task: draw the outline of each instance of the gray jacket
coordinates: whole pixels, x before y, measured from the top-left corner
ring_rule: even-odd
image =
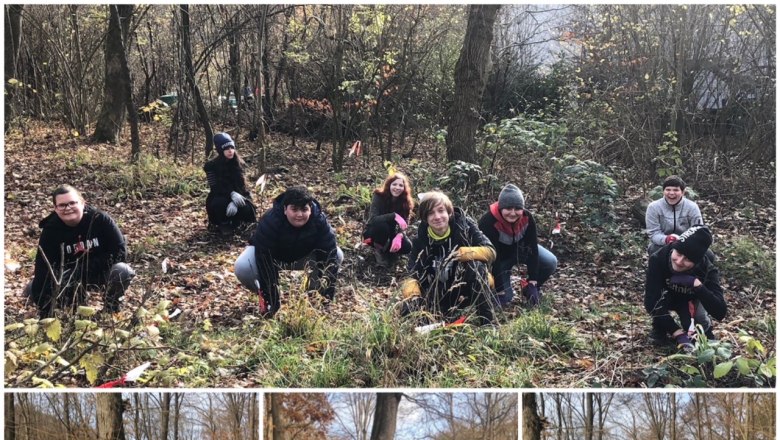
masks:
[[[665,239],[668,234],[681,234],[694,225],[699,224],[703,224],[702,216],[698,205],[694,202],[684,197],[674,206],[668,204],[663,197],[649,204],[646,213],[646,223],[647,233],[650,239],[650,243],[649,248],[659,248],[665,245]]]

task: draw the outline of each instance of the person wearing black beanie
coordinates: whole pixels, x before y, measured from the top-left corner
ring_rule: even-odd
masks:
[[[694,347],[692,341],[696,334],[695,325],[701,325],[707,339],[715,339],[710,316],[720,321],[726,316],[727,307],[719,279],[718,269],[707,254],[712,241],[712,234],[706,226],[696,225],[688,229],[676,240],[660,249],[650,257],[646,277],[644,303],[645,309],[652,317],[652,338],[658,342],[667,341],[668,336],[673,337],[678,346],[686,351],[692,351]],[[673,311],[679,316],[679,325],[673,318],[669,311]]]
[[[243,163],[239,157],[233,139],[226,133],[221,132],[214,135],[213,141],[218,156],[207,162],[204,166],[210,191],[206,200],[206,207],[210,230],[218,229],[222,234],[229,235],[240,225],[246,223],[254,223],[256,219],[256,209],[251,200],[251,196],[246,186],[244,176]]]

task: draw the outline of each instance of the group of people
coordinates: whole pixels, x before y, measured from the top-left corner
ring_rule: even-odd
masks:
[[[538,242],[537,226],[532,213],[526,207],[524,193],[516,186],[508,183],[476,223],[439,190],[421,194],[416,212],[411,183],[402,173],[393,173],[374,191],[362,242],[373,249],[378,266],[392,267],[406,254],[409,277],[400,284],[403,301],[400,314],[418,316],[422,319],[453,320],[473,309],[478,325],[493,323],[495,308],[510,305],[515,297],[512,275],[513,267],[525,264],[528,278],[519,283],[526,301],[533,307],[541,302],[543,285],[557,269],[557,258]],[[697,324],[708,338],[714,338],[710,316],[720,320],[726,315],[726,306],[710,246],[713,236],[704,225],[697,205],[685,197],[685,183],[674,175],[664,181],[664,197],[650,204],[645,219],[650,240],[644,304],[652,319],[652,336],[657,340],[672,338],[681,348],[690,349]],[[136,272],[126,263],[126,243],[115,222],[107,214],[87,204],[79,191],[65,184],[51,194],[55,210],[39,224],[43,229],[35,262],[35,275],[24,291],[37,306],[41,317],[50,317],[55,307],[80,303],[88,285],[103,287],[105,310],[114,312]],[[261,314],[272,317],[280,308],[279,270],[308,269],[306,290],[316,291],[327,300],[334,300],[338,275],[344,254],[320,204],[304,186],[289,187],[274,199],[272,207],[261,216],[247,247],[235,261],[235,275],[244,287],[257,294]],[[210,228],[228,234],[241,225],[256,222],[256,209],[245,183],[243,165],[232,138],[224,132],[213,136],[218,157],[204,164],[209,190],[205,204]],[[414,214],[420,219],[415,238],[407,235]],[[677,323],[668,311],[674,311],[681,320]]]

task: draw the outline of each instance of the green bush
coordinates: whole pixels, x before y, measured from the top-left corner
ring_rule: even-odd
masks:
[[[585,222],[590,226],[607,226],[612,224],[616,221],[615,204],[619,196],[619,188],[609,169],[603,165],[591,160],[581,160],[572,155],[568,154],[561,158],[553,157],[553,176],[552,185],[558,199],[577,208],[577,213],[583,213]]]
[[[775,256],[770,250],[762,248],[752,237],[738,236],[732,241],[723,244],[717,243],[714,252],[721,257],[717,263],[723,276],[737,280],[740,284],[756,286],[760,288],[774,291],[776,282],[775,275]]]

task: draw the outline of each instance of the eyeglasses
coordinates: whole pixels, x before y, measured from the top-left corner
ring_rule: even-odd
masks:
[[[69,208],[73,208],[78,205],[79,201],[71,201],[64,203],[56,204],[55,207],[57,210],[61,210],[61,211],[65,210]]]

